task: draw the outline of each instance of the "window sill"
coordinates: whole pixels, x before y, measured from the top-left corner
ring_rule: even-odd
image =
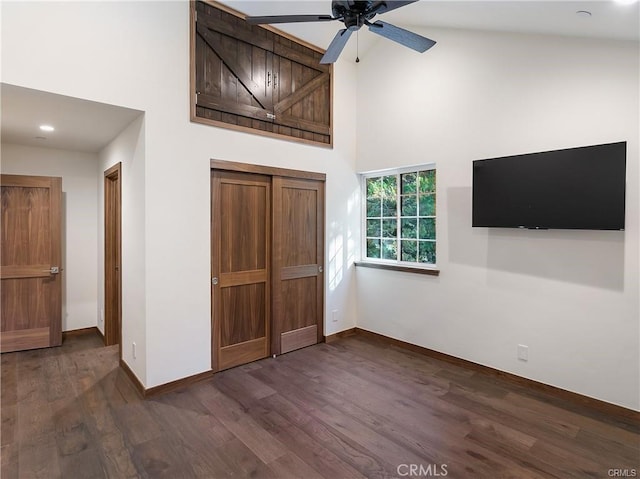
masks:
[[[423,268],[393,264],[389,264],[368,262],[359,261],[354,263],[356,267],[363,267],[387,270],[404,272],[435,276],[439,276],[441,270],[433,268]]]

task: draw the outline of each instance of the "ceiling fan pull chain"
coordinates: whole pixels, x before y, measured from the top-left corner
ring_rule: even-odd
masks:
[[[355,62],[358,63],[360,62],[359,55],[359,29],[356,33],[356,45],[357,49],[356,58]]]

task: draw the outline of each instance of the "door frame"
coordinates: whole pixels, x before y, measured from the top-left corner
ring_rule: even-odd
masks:
[[[104,171],[104,334],[104,342],[106,346],[118,344],[120,360],[122,357],[122,281],[121,214],[121,161]],[[115,312],[111,311],[114,296],[115,294]],[[110,254],[112,245],[115,250],[114,258]],[[112,202],[115,202],[115,208],[111,208]],[[115,244],[111,245],[112,237]],[[114,268],[109,267],[115,262]],[[115,189],[111,188],[115,182]],[[112,227],[116,230],[111,232]]]

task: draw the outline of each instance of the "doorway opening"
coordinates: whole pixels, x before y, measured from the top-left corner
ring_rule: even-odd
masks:
[[[106,346],[118,344],[120,348],[120,357],[122,357],[121,331],[122,305],[121,270],[121,162],[107,169],[104,173],[105,242],[105,267],[104,271],[105,297],[104,319],[105,331],[104,338]]]

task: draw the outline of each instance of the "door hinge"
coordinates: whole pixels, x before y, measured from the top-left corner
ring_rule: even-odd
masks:
[[[267,119],[275,120],[276,119],[276,115],[272,113],[266,113]]]

